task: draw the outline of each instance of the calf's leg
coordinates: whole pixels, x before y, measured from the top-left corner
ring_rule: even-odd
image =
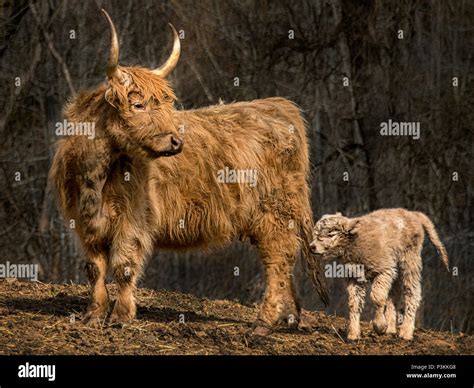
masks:
[[[348,296],[349,318],[349,322],[347,334],[347,338],[350,340],[354,340],[359,339],[361,334],[360,323],[360,316],[362,312],[365,302],[366,294],[366,284],[362,282],[352,281],[352,280],[348,282],[347,289]]]
[[[372,288],[370,296],[373,303],[375,307],[375,315],[373,321],[373,326],[376,333],[380,334],[384,334],[386,331],[388,326],[387,321],[385,317],[385,309],[389,293],[395,277],[396,275],[396,271],[387,271],[379,274],[375,277],[372,284]]]
[[[421,301],[421,255],[417,252],[410,255],[408,255],[401,269],[401,273],[403,284],[403,289],[405,304],[405,308],[403,322],[400,327],[400,338],[407,340],[412,340],[415,326],[415,321],[416,313]]]
[[[389,297],[388,297],[386,306],[385,315],[387,322],[388,328],[387,326],[386,334],[396,334],[397,330],[397,318],[398,312],[400,308],[401,286],[401,282],[398,278],[394,283],[389,293]]]

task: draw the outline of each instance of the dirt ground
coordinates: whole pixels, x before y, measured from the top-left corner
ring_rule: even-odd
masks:
[[[235,301],[201,299],[190,295],[173,292],[139,289],[137,297],[138,305],[137,318],[134,322],[121,328],[113,327],[89,328],[79,322],[87,305],[88,289],[84,285],[43,284],[0,279],[0,354],[42,355],[47,354],[80,354],[201,355],[211,354],[256,355],[361,355],[388,354],[402,355],[417,354],[474,354],[474,336],[417,329],[413,342],[404,342],[391,335],[379,336],[372,332],[369,322],[362,322],[362,339],[356,343],[347,342],[345,334],[346,318],[329,316],[322,312],[304,312],[303,317],[307,327],[310,321],[313,327],[292,331],[281,329],[264,338],[250,335],[251,325],[257,314],[257,306],[244,306]],[[116,291],[114,285],[108,285],[112,297]]]

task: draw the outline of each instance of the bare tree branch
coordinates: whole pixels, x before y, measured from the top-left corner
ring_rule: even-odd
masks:
[[[40,18],[34,4],[30,3],[30,8],[35,19],[46,41],[48,48],[53,56],[60,65],[67,83],[70,91],[73,96],[77,94],[72,81],[69,70],[67,65],[59,53],[56,49],[54,45],[50,35],[44,28]]]

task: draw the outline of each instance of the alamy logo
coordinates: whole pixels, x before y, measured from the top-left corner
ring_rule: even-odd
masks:
[[[339,264],[334,261],[333,262],[325,265],[325,276],[328,278],[355,278],[359,282],[365,282],[366,280],[365,276],[364,265],[360,264],[353,264],[349,263],[343,264]]]
[[[418,140],[420,137],[420,122],[399,122],[393,121],[390,119],[386,122],[380,122],[380,134],[383,136],[411,136],[414,140]]]
[[[257,171],[253,169],[230,169],[226,166],[224,169],[218,170],[217,175],[217,179],[219,183],[248,183],[251,187],[255,187],[257,183]]]
[[[55,123],[55,132],[56,136],[60,137],[65,136],[87,136],[87,138],[91,140],[95,138],[95,122],[72,122],[65,120],[64,121]]]
[[[55,365],[38,365],[30,364],[27,362],[23,365],[19,365],[18,370],[18,378],[46,378],[50,381],[55,381]]]
[[[0,278],[18,278],[27,279],[35,281],[39,280],[38,279],[38,264],[19,264],[11,263],[8,261],[4,264],[0,264]]]

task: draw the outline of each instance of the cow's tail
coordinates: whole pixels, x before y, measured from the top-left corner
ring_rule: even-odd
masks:
[[[312,235],[313,222],[311,217],[308,217],[300,227],[300,233],[302,252],[302,262],[304,270],[311,280],[314,286],[325,306],[329,305],[329,297],[327,284],[322,263],[311,251],[310,246]]]

